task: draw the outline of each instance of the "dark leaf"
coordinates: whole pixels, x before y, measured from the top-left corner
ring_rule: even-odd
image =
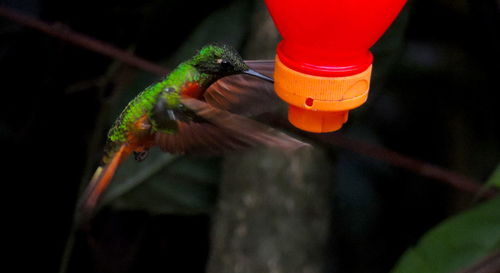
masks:
[[[161,152],[157,149],[153,149],[149,158],[140,163],[132,159],[124,163],[115,176],[114,183],[104,197],[104,203],[110,203],[114,209],[125,210],[144,210],[156,214],[192,214],[206,212],[213,207],[215,200],[216,186],[219,175],[219,158],[175,156]]]
[[[416,247],[407,250],[391,273],[395,273],[449,273],[457,271],[473,264],[494,251],[500,249],[500,198],[496,198],[478,206],[468,211],[447,220],[431,230],[421,238]]]
[[[485,184],[485,186],[490,187],[495,187],[500,188],[500,164],[498,164],[496,168],[490,177]]]

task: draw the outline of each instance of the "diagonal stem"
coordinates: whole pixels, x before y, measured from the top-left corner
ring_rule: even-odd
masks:
[[[498,251],[485,257],[479,261],[472,265],[456,273],[496,273],[500,272],[500,251]]]
[[[323,134],[321,135],[308,135],[323,142],[330,144],[388,163],[393,166],[399,167],[428,178],[443,182],[465,192],[475,193],[482,197],[490,198],[496,196],[496,190],[484,188],[478,181],[473,179],[452,171],[421,160],[415,159],[392,150],[362,141],[346,137],[340,134]]]
[[[158,75],[164,75],[168,73],[168,70],[163,67],[150,62],[134,55],[124,50],[117,48],[110,44],[98,40],[72,30],[66,25],[59,23],[47,23],[27,15],[25,15],[8,8],[0,7],[0,16],[4,17],[19,24],[35,29],[57,38],[87,49],[118,60],[127,64]]]

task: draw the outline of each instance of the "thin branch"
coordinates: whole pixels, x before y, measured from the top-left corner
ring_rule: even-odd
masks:
[[[488,256],[477,262],[471,266],[456,273],[500,273],[500,251],[498,251]]]
[[[472,179],[447,169],[419,160],[410,157],[382,147],[361,141],[348,138],[338,134],[306,134],[308,136],[322,141],[363,155],[371,157],[398,167],[406,169],[422,176],[441,181],[463,191],[477,194],[483,197],[491,197],[496,195],[496,191],[491,189],[484,190],[479,182]],[[41,31],[58,38],[72,43],[79,46],[123,62],[130,65],[155,74],[162,75],[166,74],[168,70],[111,45],[71,30],[69,27],[59,23],[49,24],[26,15],[21,14],[5,7],[0,7],[0,15],[18,23]]]
[[[115,47],[111,45],[72,30],[66,25],[59,23],[48,23],[20,13],[8,8],[0,7],[0,16],[4,17],[17,23],[40,31],[65,41],[112,58],[127,64],[158,75],[164,75],[168,73],[168,70],[163,67],[147,61],[124,50]]]
[[[380,146],[346,137],[340,134],[337,133],[333,134],[329,134],[313,135],[309,134],[309,136],[317,139],[325,143],[327,143],[370,157],[380,160],[394,166],[399,167],[428,178],[444,182],[462,191],[477,194],[482,197],[490,198],[496,195],[496,191],[492,189],[485,189],[478,181],[455,172],[426,162],[416,159],[410,157]]]
[[[492,188],[487,188],[474,179],[468,177],[448,169],[420,160],[408,156],[378,145],[368,143],[364,141],[347,137],[338,132],[318,134],[305,132],[293,127],[289,122],[280,117],[274,115],[266,116],[271,122],[273,126],[286,129],[301,136],[302,136],[325,143],[366,156],[379,160],[393,166],[408,170],[418,175],[442,182],[462,191],[471,193],[483,198],[491,198],[497,196],[498,191]]]

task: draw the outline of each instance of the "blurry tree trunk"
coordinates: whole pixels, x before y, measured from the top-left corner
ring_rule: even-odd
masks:
[[[224,162],[223,179],[219,192],[218,203],[212,228],[210,256],[207,269],[207,273],[262,273],[266,272],[279,273],[292,273],[296,272],[317,273],[325,271],[326,257],[329,247],[330,202],[331,196],[330,188],[332,176],[328,174],[329,167],[318,150],[308,147],[293,151],[282,151],[270,149],[256,150],[227,157]],[[279,36],[269,15],[262,1],[256,1],[255,11],[252,20],[248,41],[243,51],[245,59],[273,59]]]
[[[328,250],[330,213],[330,181],[324,158],[314,149],[307,147],[291,152],[272,150],[258,150],[243,154],[228,157],[224,164],[224,176],[220,191],[219,201],[212,229],[212,244],[207,273],[253,273],[257,272],[290,273],[297,272],[314,273],[325,272],[326,258]]]

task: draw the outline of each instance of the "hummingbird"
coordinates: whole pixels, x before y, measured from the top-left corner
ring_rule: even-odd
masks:
[[[273,79],[249,67],[253,67],[271,75],[274,68],[274,61],[244,61],[237,51],[227,45],[211,44],[202,48],[190,59],[180,64],[162,80],[146,88],[130,101],[115,121],[108,133],[100,166],[96,170],[78,202],[77,210],[87,216],[91,214],[122,160],[133,154],[136,161],[141,161],[146,158],[151,147],[158,146],[164,151],[175,154],[219,154],[259,145],[280,147],[286,149],[295,149],[306,144],[279,131],[246,117],[260,114],[277,103],[273,88]]]

